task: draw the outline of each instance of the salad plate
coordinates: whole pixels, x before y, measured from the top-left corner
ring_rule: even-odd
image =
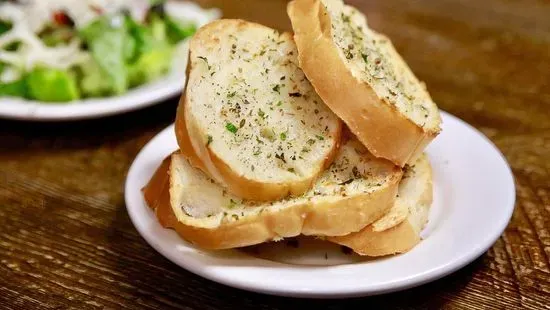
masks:
[[[96,118],[119,114],[147,107],[171,98],[179,96],[183,88],[185,81],[185,74],[187,45],[184,42],[179,48],[178,56],[174,60],[171,72],[160,79],[128,91],[127,93],[121,95],[103,98],[95,98],[80,100],[76,100],[69,103],[57,104],[53,104],[46,102],[34,101],[17,98],[0,97],[0,117],[25,120],[52,121],[75,120]]]
[[[98,118],[127,112],[147,107],[180,95],[186,79],[185,73],[188,54],[188,38],[196,29],[213,20],[221,17],[221,11],[216,8],[206,9],[192,2],[168,0],[164,1],[135,0],[91,1],[77,1],[61,0],[43,1],[27,1],[31,7],[18,10],[18,2],[0,4],[3,9],[0,13],[0,118],[43,121],[56,121]],[[42,14],[42,27],[25,17],[33,14]],[[118,37],[115,31],[121,21],[120,16],[127,19],[121,22],[129,29]],[[67,41],[55,46],[48,45],[47,41],[61,37]],[[116,64],[117,51],[125,53],[124,64]],[[69,84],[54,74],[59,73],[76,81]],[[18,93],[19,82],[25,80],[25,95]],[[72,40],[62,36],[69,31],[65,29],[74,29]],[[163,54],[159,47],[169,46],[169,53]],[[89,68],[91,63],[96,63],[99,69],[94,71]],[[127,50],[133,50],[134,55],[126,57]],[[107,20],[105,27],[101,28],[101,19]],[[45,29],[33,33],[37,26]],[[170,29],[176,23],[182,27]],[[102,35],[110,30],[111,36]],[[160,68],[154,68],[158,63],[162,63]],[[117,45],[117,41],[123,41],[123,45]],[[21,46],[14,49],[13,44]],[[22,80],[13,78],[14,74]]]
[[[404,254],[373,259],[361,257],[342,250],[339,246],[310,239],[299,239],[299,247],[283,241],[236,250],[208,251],[197,248],[183,240],[173,231],[162,227],[144,200],[141,190],[149,180],[164,158],[178,148],[173,125],[161,132],[147,144],[137,156],[128,173],[125,188],[125,200],[128,214],[137,230],[154,249],[178,266],[209,280],[240,289],[273,295],[314,298],[346,298],[382,294],[407,289],[433,281],[456,271],[476,259],[489,249],[500,236],[509,222],[515,205],[515,187],[512,172],[503,155],[483,134],[458,118],[442,111],[443,131],[426,150],[433,168],[434,196],[428,224],[421,233],[422,241],[410,251]]]

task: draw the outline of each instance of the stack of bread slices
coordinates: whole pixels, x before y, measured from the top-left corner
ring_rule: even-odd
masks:
[[[287,6],[294,33],[282,33],[257,23],[232,19],[217,20],[199,29],[190,42],[186,84],[177,111],[174,131],[180,148],[165,159],[143,190],[145,198],[163,226],[175,230],[182,238],[200,248],[209,250],[238,248],[305,235],[347,246],[360,255],[377,256],[406,252],[420,242],[420,232],[426,224],[432,199],[432,171],[424,149],[441,132],[439,111],[422,82],[417,79],[386,37],[369,28],[364,15],[341,0],[293,0]]]

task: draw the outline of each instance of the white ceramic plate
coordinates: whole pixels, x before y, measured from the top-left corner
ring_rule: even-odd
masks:
[[[170,98],[179,96],[184,86],[186,77],[185,73],[187,61],[188,42],[184,41],[177,48],[172,65],[172,69],[167,75],[160,79],[133,89],[122,95],[103,98],[93,98],[63,103],[50,103],[7,97],[0,97],[0,117],[5,118],[25,120],[50,121],[77,120],[103,117],[132,111],[156,104]],[[184,17],[189,20],[193,20],[200,26],[220,17],[222,13],[217,9],[203,9],[193,2],[186,2]]]
[[[443,112],[443,132],[427,149],[434,171],[434,200],[430,213],[429,223],[422,233],[424,240],[408,253],[380,259],[363,259],[357,256],[344,254],[337,246],[300,239],[300,246],[295,248],[283,242],[259,246],[255,252],[231,250],[213,253],[198,249],[179,238],[175,232],[161,227],[143,199],[140,190],[146,183],[164,158],[177,148],[172,126],[166,129],[146,145],[130,168],[125,189],[125,196],[128,212],[137,230],[153,248],[178,265],[200,276],[232,287],[269,294],[299,297],[338,298],[380,294],[414,287],[447,275],[466,265],[484,253],[499,237],[509,222],[515,204],[515,187],[511,170],[502,155],[490,141],[472,127],[453,116]]]

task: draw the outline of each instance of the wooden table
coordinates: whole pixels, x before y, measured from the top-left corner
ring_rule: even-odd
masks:
[[[315,301],[270,297],[229,288],[200,278],[178,267],[153,250],[134,229],[126,212],[123,197],[123,186],[129,165],[145,143],[173,120],[177,99],[140,111],[106,119],[71,123],[45,124],[0,120],[0,308],[5,309],[127,309],[163,309],[174,308],[195,309],[234,308],[241,309],[286,309],[307,306],[333,309],[356,306],[376,308],[406,308],[549,309],[550,303],[550,1],[464,0],[372,0],[352,2],[366,13],[373,27],[388,34],[417,75],[426,82],[440,108],[458,116],[481,130],[502,150],[513,169],[517,186],[517,203],[512,221],[503,235],[485,255],[456,273],[433,283],[404,292],[371,298],[336,301]],[[201,1],[222,7],[227,17],[241,17],[286,30],[290,28],[284,9],[286,1],[221,1]]]

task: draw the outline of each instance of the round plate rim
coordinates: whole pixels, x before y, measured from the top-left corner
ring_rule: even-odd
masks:
[[[0,117],[18,120],[52,121],[69,120],[79,120],[103,117],[115,115],[133,111],[154,105],[177,95],[182,91],[183,84],[173,82],[168,84],[163,88],[140,97],[141,91],[137,89],[134,97],[136,97],[132,104],[118,103],[116,102],[128,102],[132,99],[126,97],[125,95],[111,98],[97,99],[92,102],[86,102],[90,100],[84,100],[63,105],[55,106],[33,101],[25,101],[9,98],[2,98],[2,104],[8,105],[16,103],[20,109],[7,109],[3,110],[0,106]],[[81,109],[84,105],[86,105],[85,109]]]
[[[68,103],[50,103],[38,101],[27,100],[19,98],[7,97],[0,98],[0,118],[18,120],[41,121],[49,122],[54,121],[62,121],[79,120],[99,118],[133,111],[154,105],[178,95],[183,89],[186,78],[185,76],[176,76],[176,73],[172,73],[157,80],[140,86],[130,90],[123,95],[101,98],[93,98],[73,101]]]
[[[516,199],[516,188],[512,171],[505,157],[492,141],[475,128],[459,118],[444,111],[440,111],[443,121],[448,120],[456,121],[467,130],[471,131],[486,143],[493,154],[501,163],[507,178],[506,182],[507,186],[504,190],[508,196],[506,200],[510,203],[503,209],[498,227],[490,236],[486,236],[482,244],[446,263],[409,278],[399,278],[376,285],[366,286],[359,286],[354,289],[339,290],[338,288],[329,288],[321,290],[297,289],[290,286],[274,288],[237,278],[226,277],[215,272],[210,272],[203,266],[196,266],[180,258],[179,259],[156,242],[140,224],[137,213],[133,210],[131,194],[135,194],[136,188],[132,188],[132,178],[139,168],[138,164],[145,149],[155,144],[155,139],[169,131],[173,131],[174,123],[160,132],[144,146],[133,162],[128,172],[125,187],[125,199],[127,211],[133,224],[139,233],[154,249],[174,263],[188,271],[211,281],[239,289],[277,296],[282,296],[308,298],[345,298],[378,295],[408,289],[434,281],[446,276],[462,268],[484,254],[496,241],[502,235],[512,216]],[[268,262],[272,266],[280,266],[285,264],[276,262]],[[300,267],[288,265],[290,269],[295,269]],[[311,270],[311,267],[304,267],[303,270]],[[334,268],[330,267],[312,267],[315,268]],[[232,266],[214,268],[231,268]],[[263,264],[260,268],[266,268]]]

